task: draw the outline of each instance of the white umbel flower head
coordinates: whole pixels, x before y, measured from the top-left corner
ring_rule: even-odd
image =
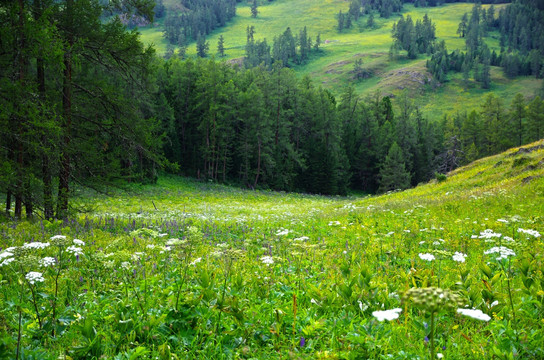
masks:
[[[73,246],[71,246],[67,248],[66,251],[71,253],[75,256],[77,256],[83,254],[83,250],[79,247]]]
[[[455,252],[455,253],[452,257],[453,260],[457,262],[462,262],[464,263],[467,256],[468,255],[459,252]]]
[[[377,320],[381,322],[385,320],[391,321],[398,318],[400,313],[402,312],[402,308],[395,308],[395,309],[380,311],[376,311],[372,312],[372,314]]]
[[[51,257],[45,257],[39,261],[40,265],[40,266],[45,267],[53,266],[57,263],[56,262],[55,258]]]
[[[457,313],[459,313],[465,316],[471,317],[471,318],[483,321],[488,321],[492,318],[480,310],[472,309],[466,309],[461,308],[457,309]]]
[[[427,253],[419,253],[420,260],[431,261],[435,260],[435,256],[431,254]]]
[[[496,258],[496,260],[508,259],[508,256],[516,256],[515,252],[512,249],[502,246],[498,247],[494,247],[486,251],[484,251],[484,254],[488,254],[499,253],[499,257]]]
[[[200,257],[198,258],[197,258],[190,263],[190,265],[194,266],[198,263],[201,262],[202,258]]]
[[[539,232],[535,230],[527,229],[518,228],[518,230],[516,230],[520,233],[523,233],[534,236],[536,238],[540,237],[541,236]]]
[[[85,244],[85,242],[81,240],[77,239],[74,239],[73,242],[75,245],[82,246],[86,245]]]
[[[270,256],[263,256],[259,259],[261,260],[263,264],[269,265],[274,263],[274,261],[272,257]]]
[[[44,279],[42,273],[38,272],[28,272],[25,277],[29,282],[29,283],[33,285],[37,282],[44,282]]]
[[[23,248],[32,249],[43,249],[48,247],[49,245],[50,247],[50,243],[32,242],[30,243],[25,243],[23,246]]]

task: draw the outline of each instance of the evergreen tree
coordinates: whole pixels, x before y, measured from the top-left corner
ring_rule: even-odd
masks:
[[[538,96],[537,96],[529,103],[527,111],[527,135],[528,141],[535,141],[540,139],[544,137],[544,101]]]
[[[516,138],[516,146],[520,146],[523,144],[524,126],[525,119],[526,115],[525,100],[522,94],[517,93],[512,101],[509,114],[511,123],[511,128],[514,130],[512,135]]]
[[[340,9],[340,12],[338,14],[338,21],[337,28],[339,32],[342,32],[343,28],[344,30],[345,25],[344,23],[345,19],[344,15]]]
[[[196,47],[197,55],[202,58],[206,57],[209,49],[209,42],[207,42],[205,36],[199,34],[197,38]]]
[[[253,18],[256,18],[258,14],[258,7],[257,0],[253,0],[251,7],[251,14]]]
[[[224,38],[221,34],[218,40],[218,44],[217,46],[218,52],[222,58],[223,57],[225,56]]]
[[[401,190],[407,189],[410,185],[410,174],[406,169],[403,154],[401,148],[394,141],[388,152],[381,170],[380,169],[379,182],[380,185],[379,192],[385,192],[398,189]]]
[[[366,27],[370,29],[373,29],[375,25],[375,22],[373,13],[370,13],[366,23]]]

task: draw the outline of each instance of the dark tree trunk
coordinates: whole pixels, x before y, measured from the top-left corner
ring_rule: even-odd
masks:
[[[69,32],[68,39],[68,47],[64,55],[64,64],[63,95],[64,136],[63,141],[63,147],[61,157],[58,192],[57,203],[57,212],[56,217],[61,219],[66,217],[68,212],[69,182],[71,174],[70,140],[72,121],[72,46],[74,42],[73,35]],[[69,0],[66,4],[66,10],[69,14],[73,7],[73,0]],[[71,25],[67,31],[72,31]]]
[[[15,191],[15,212],[14,214],[16,218],[21,218],[22,214],[23,196],[23,180],[24,174],[23,163],[24,159],[23,154],[24,150],[22,138],[23,136],[24,123],[24,118],[19,118],[19,122],[17,126],[18,130],[18,136],[16,148],[17,153],[16,157],[17,169],[17,177]],[[24,10],[24,0],[18,0],[19,9],[18,28],[19,36],[18,47],[17,51],[18,55],[18,62],[19,82],[22,91],[24,86],[25,64],[25,53],[24,18],[25,17]]]

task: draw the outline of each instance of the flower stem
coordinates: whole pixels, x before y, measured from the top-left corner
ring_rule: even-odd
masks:
[[[435,359],[435,351],[434,332],[434,314],[436,313],[432,312],[431,314],[431,318],[430,323],[431,321],[430,340],[430,359],[433,360]]]

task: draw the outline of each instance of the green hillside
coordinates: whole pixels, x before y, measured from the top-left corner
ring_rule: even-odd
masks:
[[[314,55],[306,65],[294,67],[300,76],[309,75],[315,83],[320,84],[338,95],[346,85],[354,86],[361,95],[368,95],[378,90],[385,94],[395,95],[404,89],[410,89],[418,104],[427,116],[439,117],[444,113],[478,106],[481,95],[490,91],[509,102],[518,91],[531,97],[543,82],[530,77],[521,77],[514,79],[505,78],[499,68],[492,68],[492,86],[490,90],[481,90],[479,84],[473,83],[465,90],[461,80],[461,74],[450,74],[450,81],[434,90],[428,83],[431,78],[425,67],[425,59],[422,55],[416,60],[388,61],[388,51],[392,43],[391,34],[392,25],[399,19],[395,15],[388,19],[375,17],[376,26],[372,29],[366,29],[367,15],[360,18],[352,28],[339,33],[336,29],[336,15],[340,10],[347,11],[348,3],[341,0],[279,0],[259,6],[259,16],[252,19],[249,6],[243,4],[238,5],[237,16],[224,27],[217,30],[208,37],[211,55],[216,54],[217,42],[220,35],[224,36],[227,61],[243,58],[246,41],[246,27],[255,25],[256,39],[266,38],[270,45],[274,36],[279,35],[289,26],[296,35],[305,25],[313,41],[319,32],[322,42],[322,54]],[[456,3],[430,8],[418,8],[405,4],[405,16],[409,14],[414,20],[422,18],[426,12],[438,28],[436,34],[439,40],[445,40],[448,50],[464,49],[464,40],[455,33],[464,12],[470,13],[473,3]],[[160,22],[151,28],[140,29],[144,41],[155,44],[161,54],[166,50],[166,43],[162,38]],[[363,67],[371,71],[372,78],[355,81],[352,72],[354,60],[363,58]],[[489,33],[486,40],[491,49],[499,50],[498,33]],[[191,43],[186,51],[189,56],[196,56],[195,44]],[[497,5],[497,10],[506,5]]]

